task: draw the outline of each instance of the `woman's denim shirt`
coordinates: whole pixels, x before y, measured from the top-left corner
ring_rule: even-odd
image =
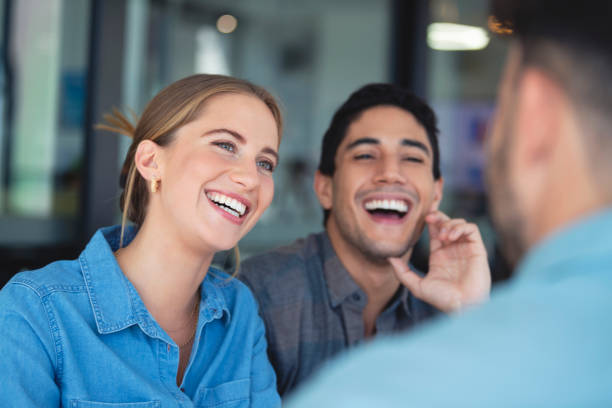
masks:
[[[119,268],[113,253],[118,247],[119,226],[98,230],[77,260],[55,262],[39,270],[17,274],[0,292],[0,407],[139,407],[270,407],[280,405],[274,372],[267,358],[264,328],[251,293],[243,284],[220,271],[211,268],[201,286],[201,299],[198,325],[189,363],[180,388],[175,384],[180,350],[148,312],[136,290]],[[126,237],[129,242],[135,233],[130,230]]]

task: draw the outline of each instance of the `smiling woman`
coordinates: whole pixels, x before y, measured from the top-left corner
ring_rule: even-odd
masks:
[[[273,406],[280,405],[274,373],[267,359],[264,328],[251,293],[242,284],[210,266],[215,251],[231,249],[251,229],[272,200],[274,187],[272,174],[277,163],[282,124],[280,111],[274,98],[265,90],[240,79],[213,75],[195,75],[171,84],[151,100],[135,126],[117,110],[99,127],[131,136],[133,140],[124,163],[121,177],[123,224],[98,230],[77,260],[56,262],[39,270],[18,274],[0,291],[0,347],[2,372],[13,373],[2,381],[1,406],[47,406],[98,407],[138,403],[139,407],[160,407],[190,400],[195,406]]]

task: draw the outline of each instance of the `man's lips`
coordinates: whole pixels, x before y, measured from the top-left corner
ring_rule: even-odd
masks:
[[[370,218],[377,222],[395,224],[402,223],[413,206],[413,202],[405,197],[384,195],[385,196],[372,196],[362,201],[362,207],[368,214]]]

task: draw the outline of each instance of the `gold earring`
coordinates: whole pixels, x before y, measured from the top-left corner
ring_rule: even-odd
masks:
[[[150,183],[151,192],[154,193],[158,192],[159,190],[159,184],[160,180],[155,177],[153,177]]]

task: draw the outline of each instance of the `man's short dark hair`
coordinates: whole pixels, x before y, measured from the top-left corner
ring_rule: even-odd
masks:
[[[346,135],[349,126],[366,110],[378,106],[392,106],[400,108],[412,114],[417,121],[425,130],[432,150],[433,160],[432,172],[435,180],[438,180],[441,176],[439,161],[439,153],[437,119],[432,109],[422,100],[408,90],[397,85],[380,83],[366,85],[354,92],[339,108],[335,113],[323,138],[319,165],[318,169],[323,175],[333,176],[335,169],[335,157],[339,146]],[[329,215],[329,211],[324,209],[324,224]]]
[[[393,106],[398,107],[412,114],[426,131],[433,153],[433,175],[436,180],[440,178],[438,137],[437,119],[432,109],[423,101],[405,88],[391,84],[376,83],[366,85],[354,92],[336,111],[326,132],[323,139],[320,159],[318,170],[325,175],[332,176],[335,171],[335,156],[339,146],[346,135],[349,126],[366,110],[378,106]]]
[[[572,103],[581,125],[582,135],[590,158],[589,162],[595,176],[599,177],[609,185],[610,159],[612,152],[612,138],[609,134],[609,130],[612,126],[612,25],[610,21],[612,14],[612,0],[582,0],[578,1],[556,0],[492,0],[492,14],[503,25],[511,29],[520,46],[522,68],[533,67],[540,69],[548,75],[565,91]]]

